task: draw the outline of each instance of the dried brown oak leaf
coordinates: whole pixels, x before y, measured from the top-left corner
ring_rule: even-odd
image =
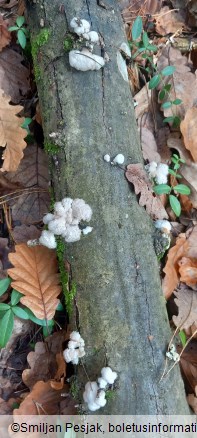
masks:
[[[188,274],[187,266],[186,264],[184,273],[184,262],[181,267],[181,262],[185,257],[191,259],[197,259],[197,226],[195,226],[191,232],[191,228],[186,234],[180,234],[177,239],[175,244],[168,252],[166,265],[162,271],[166,274],[162,284],[163,292],[167,300],[169,298],[177,286],[180,280],[180,276],[184,278],[183,276]],[[190,277],[190,286],[192,285]],[[182,271],[180,273],[180,266]]]
[[[23,56],[9,47],[3,50],[0,54],[0,88],[4,90],[5,94],[10,96],[12,102],[16,104],[20,102],[22,97],[26,95],[30,89],[30,85],[29,76],[30,76],[29,69],[22,64],[24,60]]]
[[[13,288],[25,295],[25,296],[20,299],[21,303],[28,307],[35,315],[39,319],[51,320],[55,313],[59,301],[57,298],[61,291],[57,260],[55,251],[40,245],[35,247],[29,247],[25,244],[15,245],[16,253],[9,253],[9,259],[15,267],[7,270],[9,275],[13,280],[11,284]]]
[[[185,26],[185,24],[184,19],[180,12],[177,13],[177,11],[172,10],[167,6],[163,6],[165,7],[161,8],[159,14],[158,13],[155,20],[156,22],[156,30],[160,35],[164,35],[165,36],[170,33],[174,34],[178,31],[182,31],[182,30]]]
[[[61,388],[61,390],[56,390],[52,388],[49,382],[38,381],[34,386],[31,391],[20,405],[19,409],[15,409],[13,413],[16,421],[17,415],[46,415],[44,414],[52,415],[56,415],[59,411],[59,404],[62,400],[62,393],[69,393],[69,385],[64,385],[63,392]],[[69,400],[69,395],[68,398]]]
[[[127,166],[126,175],[127,180],[133,184],[136,195],[140,194],[139,203],[140,206],[145,206],[148,214],[154,219],[161,219],[168,218],[168,215],[159,198],[155,195],[153,191],[151,182],[150,182],[146,173],[141,163],[131,164]]]
[[[188,109],[185,115],[185,117],[182,121],[180,125],[180,129],[182,133],[186,149],[190,152],[194,161],[197,162],[197,108],[195,107],[191,107],[193,108]]]
[[[173,316],[173,321],[175,325],[181,329],[187,329],[191,327],[192,325],[197,323],[197,296],[196,292],[191,290],[186,286],[182,283],[181,285],[174,293],[176,297],[175,302],[178,308],[178,314],[177,316]]]
[[[3,17],[1,13],[0,16],[0,53],[4,47],[5,48],[10,42],[11,40],[11,34],[8,30],[8,21],[3,19]]]
[[[27,134],[25,129],[21,128],[24,118],[17,117],[17,114],[24,108],[18,105],[14,106],[9,104],[10,98],[4,95],[2,90],[0,90],[0,146],[5,148],[2,157],[3,161],[4,160],[2,168],[0,170],[3,171],[16,171],[23,156],[23,150],[27,145],[24,139]]]
[[[46,153],[36,145],[28,145],[24,152],[24,157],[19,166],[16,172],[8,173],[5,175],[11,182],[17,181],[27,188],[29,187],[33,189],[24,191],[21,196],[11,201],[12,211],[12,217],[14,221],[18,220],[23,224],[38,223],[49,210],[50,197],[49,196],[49,180],[48,159]]]

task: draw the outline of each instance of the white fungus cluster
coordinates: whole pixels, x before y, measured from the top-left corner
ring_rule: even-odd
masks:
[[[146,167],[146,169],[148,173],[150,178],[154,178],[156,180],[157,184],[166,184],[168,180],[169,168],[167,164],[161,163],[157,163],[153,161],[154,162],[150,162]]]
[[[105,61],[103,57],[93,54],[92,52],[95,44],[99,43],[99,37],[98,33],[94,31],[90,31],[90,23],[86,20],[75,17],[71,20],[70,25],[73,30],[82,40],[86,41],[86,47],[84,47],[80,50],[74,49],[69,52],[69,62],[70,66],[78,70],[83,71],[94,70],[98,70],[105,65]]]
[[[105,390],[108,385],[112,385],[116,379],[117,377],[117,373],[113,371],[110,367],[104,367],[101,371],[101,377],[98,378],[98,383],[94,381],[95,382],[87,382],[85,386],[85,390],[83,394],[83,398],[84,400],[88,405],[89,410],[91,411],[95,411],[105,406],[107,400],[106,399],[106,394]]]
[[[170,347],[168,352],[166,352],[166,357],[167,355],[168,359],[175,361],[173,362],[178,362],[180,359],[180,355],[176,352],[176,348],[174,344],[172,344],[171,347]]]
[[[43,219],[44,224],[48,226],[48,230],[44,230],[41,235],[39,239],[39,243],[50,248],[54,248],[58,245],[56,245],[55,235],[63,237],[67,243],[75,242],[79,240],[82,232],[85,235],[92,231],[92,227],[88,226],[82,230],[79,228],[79,224],[81,221],[85,221],[89,222],[92,216],[92,210],[90,206],[82,199],[78,199],[64,198],[63,200],[54,204],[54,214],[50,213],[46,214]]]
[[[75,331],[73,331],[70,335],[70,340],[68,343],[68,348],[63,351],[63,356],[66,362],[68,363],[72,362],[75,365],[77,365],[79,361],[79,359],[85,355],[85,351],[84,349],[85,343],[79,332]]]
[[[154,223],[154,224],[156,228],[162,230],[160,231],[166,234],[170,234],[171,228],[172,228],[170,222],[167,220],[156,220]]]
[[[125,159],[124,155],[122,154],[117,154],[113,160],[112,160],[111,164],[118,165],[120,165],[124,163]],[[105,160],[103,161],[110,162],[111,160],[111,158],[109,154],[105,154],[103,158]]]

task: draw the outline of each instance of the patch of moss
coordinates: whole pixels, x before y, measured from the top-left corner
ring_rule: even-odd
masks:
[[[70,388],[70,392],[73,398],[76,400],[78,399],[79,391],[79,390],[76,379],[74,378],[71,384]]]
[[[73,36],[70,35],[72,34],[68,34],[66,38],[63,43],[64,50],[69,53],[70,49],[71,51],[74,45],[74,41]]]
[[[59,147],[56,145],[54,143],[45,141],[44,143],[44,147],[45,151],[49,154],[54,154],[58,152],[59,151]]]
[[[57,237],[56,239],[57,243],[57,254],[59,266],[61,282],[62,284],[62,288],[65,302],[66,310],[68,314],[69,318],[72,314],[73,310],[73,302],[76,295],[76,284],[74,283],[73,282],[70,290],[69,283],[69,276],[65,268],[64,256],[65,246],[65,245],[61,237]]]
[[[114,399],[116,395],[115,391],[114,390],[110,390],[110,389],[106,391],[105,396],[105,397],[107,401],[110,400]]]
[[[34,66],[34,72],[36,81],[39,81],[41,76],[41,70],[37,62],[37,58],[38,52],[40,48],[41,47],[47,43],[50,36],[51,32],[49,29],[45,28],[43,29],[41,29],[37,36],[31,40],[31,50]]]

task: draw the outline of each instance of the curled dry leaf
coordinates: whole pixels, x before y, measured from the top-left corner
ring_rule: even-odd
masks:
[[[192,107],[186,111],[185,117],[183,121],[182,121],[180,125],[180,129],[182,133],[186,149],[190,152],[194,161],[197,162],[197,109],[196,107]]]
[[[184,257],[178,262],[179,266],[180,281],[195,289],[195,287],[197,284],[197,258],[192,258]]]
[[[19,409],[15,409],[13,413],[16,422],[17,415],[33,415],[45,415],[46,413],[49,415],[57,415],[57,412],[59,412],[59,404],[62,400],[62,392],[69,394],[69,386],[64,384],[63,392],[61,388],[61,390],[56,390],[52,388],[49,382],[38,381],[33,387],[31,391],[20,405]]]
[[[11,40],[11,34],[8,30],[8,21],[3,19],[3,17],[1,13],[0,16],[0,53],[4,47],[5,48],[10,42]]]
[[[189,280],[188,277],[188,268],[187,263],[184,269],[184,263],[180,265],[182,259],[185,260],[185,258],[193,259],[197,258],[197,226],[195,226],[192,231],[190,230],[188,234],[180,234],[177,239],[175,245],[168,251],[167,260],[166,264],[163,270],[166,275],[163,281],[162,288],[163,286],[163,292],[167,300],[169,298],[177,286],[180,280],[180,274],[183,278],[187,278],[190,283],[190,287],[192,284],[192,279],[191,281],[192,274],[190,269],[190,273],[191,275]],[[180,266],[181,266],[181,274],[180,271]]]
[[[168,65],[176,66],[176,69],[172,76],[163,78],[163,83],[168,83],[172,85],[170,92],[169,92],[167,100],[172,101],[178,98],[182,100],[182,104],[176,106],[176,115],[183,119],[187,110],[195,105],[196,100],[197,102],[197,78],[195,74],[191,72],[190,68],[188,64],[188,58],[182,54],[179,50],[169,46],[163,48],[162,53],[158,60],[157,67],[158,65],[158,72]],[[165,117],[172,116],[172,109],[163,109]],[[158,87],[160,88],[164,86],[163,85]]]
[[[11,284],[12,287],[25,295],[20,300],[22,304],[29,308],[35,315],[39,319],[51,320],[54,316],[59,301],[57,298],[61,291],[60,280],[58,272],[58,267],[57,263],[56,252],[43,246],[28,247],[24,244],[20,244],[15,247],[16,253],[9,253],[9,259],[15,267],[8,270],[8,273],[13,280]]]
[[[175,301],[176,304],[178,308],[178,314],[177,316],[173,316],[173,320],[174,324],[182,330],[183,329],[187,329],[191,327],[192,325],[197,323],[197,296],[196,292],[191,290],[186,286],[182,284],[175,292],[174,290],[174,295],[176,296]]]
[[[17,115],[23,108],[21,105],[13,106],[9,104],[10,98],[3,95],[3,90],[0,90],[0,145],[5,148],[2,157],[3,161],[4,160],[2,168],[0,170],[3,171],[15,171],[18,167],[21,160],[23,156],[23,151],[26,146],[26,142],[23,140],[26,136],[26,130],[20,127],[24,120],[24,118],[17,117]]]
[[[158,197],[156,197],[153,191],[151,182],[150,182],[146,173],[141,163],[136,164],[131,164],[127,166],[126,175],[127,180],[133,184],[136,195],[140,194],[139,205],[146,207],[147,213],[154,219],[167,219],[168,217],[167,213],[160,200]]]
[[[10,96],[12,102],[16,104],[20,101],[22,97],[26,95],[30,88],[29,77],[29,70],[21,62],[25,60],[19,53],[10,48],[5,48],[0,54],[0,88],[3,89],[5,94]]]

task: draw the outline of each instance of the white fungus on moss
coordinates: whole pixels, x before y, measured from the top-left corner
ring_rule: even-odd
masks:
[[[57,244],[53,232],[47,230],[43,230],[41,235],[39,239],[39,243],[44,246],[49,247],[47,248],[53,249],[57,247]]]
[[[79,361],[79,359],[85,355],[85,351],[84,349],[85,343],[82,337],[80,336],[79,332],[78,332],[75,331],[70,334],[70,340],[68,343],[68,348],[66,348],[63,352],[63,356],[66,362],[68,363],[72,362],[73,364],[77,365]]]
[[[85,390],[83,394],[83,398],[84,400],[88,405],[89,410],[91,411],[95,411],[105,406],[106,402],[106,394],[105,390],[108,385],[112,385],[116,379],[117,377],[117,373],[113,371],[110,367],[104,367],[101,371],[101,377],[98,378],[98,385],[97,382],[87,382],[85,386]]]
[[[178,362],[180,359],[180,355],[176,352],[176,348],[174,344],[172,344],[168,352],[166,352],[166,357],[168,357],[168,359],[175,361],[173,362]]]
[[[102,68],[105,64],[105,59],[100,56],[91,53],[87,48],[83,48],[80,52],[80,50],[71,50],[69,53],[69,62],[70,66],[76,69],[81,71],[98,70]]]
[[[83,38],[89,41],[94,44],[97,44],[99,41],[99,34],[95,31],[91,31],[87,33],[85,33],[83,34]]]
[[[108,384],[106,380],[101,377],[99,377],[98,380],[99,388],[104,389],[106,388],[107,384]]]
[[[40,244],[47,246],[50,248],[56,248],[55,239],[55,235],[63,237],[67,243],[71,243],[80,240],[82,234],[86,235],[90,233],[93,228],[89,226],[85,227],[82,231],[79,225],[81,221],[89,222],[92,216],[92,210],[90,206],[86,204],[84,200],[79,198],[74,200],[70,198],[64,198],[63,200],[55,203],[54,206],[54,214],[49,213],[44,216],[43,221],[48,227],[48,232],[46,229],[42,232]]]
[[[113,159],[113,163],[116,164],[120,165],[124,163],[125,158],[123,154],[120,154],[116,155],[117,156]]]
[[[167,220],[156,220],[154,223],[154,224],[156,228],[161,230],[164,233],[169,234],[171,230],[172,226],[171,228],[171,223]]]

